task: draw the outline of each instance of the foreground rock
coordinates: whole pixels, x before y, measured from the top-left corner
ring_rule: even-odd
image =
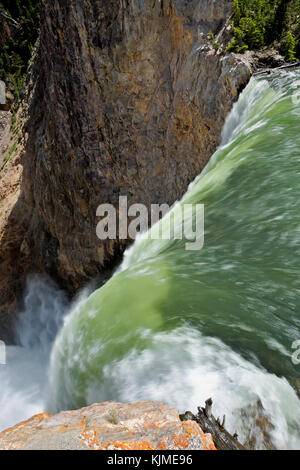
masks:
[[[54,450],[58,449],[75,450],[162,450],[170,449],[177,450],[216,450],[210,434],[204,434],[198,424],[193,421],[181,422],[178,413],[163,403],[157,403],[148,401],[134,404],[122,404],[114,402],[107,402],[99,404],[95,404],[77,411],[62,412],[55,416],[48,413],[38,415],[5,431],[0,434],[0,450]]]

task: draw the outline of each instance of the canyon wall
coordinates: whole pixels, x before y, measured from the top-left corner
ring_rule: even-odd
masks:
[[[3,325],[8,329],[6,305],[14,305],[16,296],[21,291],[26,274],[33,271],[43,271],[72,293],[93,278],[105,275],[119,261],[127,243],[121,240],[100,242],[96,236],[96,208],[103,203],[110,203],[117,207],[119,196],[128,196],[128,203],[142,203],[149,207],[151,203],[173,203],[184,194],[190,182],[200,173],[219,143],[224,121],[239,93],[251,77],[251,68],[240,55],[226,54],[226,45],[230,37],[229,19],[232,12],[232,2],[228,0],[79,0],[61,2],[57,0],[42,0],[40,46],[34,65],[34,80],[30,92],[29,118],[24,133],[26,144],[22,157],[23,173],[18,201],[10,205],[0,223],[0,293]]]
[[[18,23],[1,10],[1,2],[0,4],[0,47],[4,47],[3,46],[7,40],[15,34],[19,27]]]
[[[49,413],[43,413],[0,433],[0,450],[138,450],[216,450],[211,434],[205,434],[195,421],[188,421],[182,422],[176,410],[163,403],[147,401],[134,404],[125,404],[114,402],[97,403],[77,411],[64,411],[54,416]]]

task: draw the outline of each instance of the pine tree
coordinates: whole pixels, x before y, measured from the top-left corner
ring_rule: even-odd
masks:
[[[289,30],[284,40],[284,50],[286,58],[291,63],[296,61],[297,60],[296,55],[296,42],[295,38],[291,32]]]
[[[20,24],[20,28],[14,36],[10,38],[2,48],[0,55],[0,79],[5,80],[7,84],[12,90],[17,98],[18,98],[22,84],[25,78],[28,63],[32,55],[32,52],[38,36],[39,22],[39,0],[1,0],[5,11]]]
[[[300,0],[234,0],[233,29],[234,37],[228,48],[229,51],[242,52],[248,49],[255,49],[271,44],[276,41],[281,51],[285,56],[288,61],[292,62],[300,58]]]

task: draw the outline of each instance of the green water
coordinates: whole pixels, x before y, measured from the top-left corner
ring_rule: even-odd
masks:
[[[300,365],[292,364],[292,342],[300,338],[300,277],[299,272],[300,250],[300,108],[295,98],[299,71],[275,75],[267,79],[252,79],[228,118],[223,133],[223,142],[205,170],[190,187],[180,204],[174,207],[175,220],[180,224],[179,209],[183,203],[205,204],[205,244],[201,251],[186,251],[185,240],[137,240],[125,256],[122,266],[106,285],[75,306],[56,341],[51,358],[49,403],[53,410],[77,407],[93,402],[113,399],[128,401],[152,399],[166,401],[181,410],[194,409],[210,396],[214,399],[216,415],[226,413],[228,429],[238,430],[242,440],[255,433],[258,447],[262,447],[263,435],[254,418],[260,405],[271,424],[267,439],[279,448],[300,448],[300,402],[295,391],[300,382]]]

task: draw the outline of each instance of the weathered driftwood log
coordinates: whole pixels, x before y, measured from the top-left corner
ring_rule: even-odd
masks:
[[[238,437],[236,434],[232,436],[225,428],[225,415],[223,418],[222,423],[212,415],[212,400],[211,398],[205,401],[205,408],[199,407],[198,409],[198,413],[195,417],[191,412],[187,412],[179,417],[184,421],[189,420],[193,420],[197,422],[203,431],[203,432],[211,434],[216,447],[219,450],[247,450],[244,446],[238,442]]]

